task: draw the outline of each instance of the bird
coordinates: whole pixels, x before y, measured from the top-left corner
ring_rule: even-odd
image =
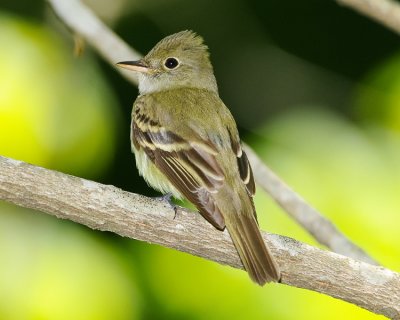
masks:
[[[134,103],[131,118],[131,146],[139,173],[150,186],[164,194],[169,194],[178,199],[186,199],[192,203],[206,220],[219,230],[227,229],[244,267],[252,280],[261,286],[268,282],[279,282],[281,277],[279,267],[271,251],[262,238],[258,224],[253,198],[256,189],[253,173],[247,156],[242,147],[236,123],[231,113],[219,96],[217,84],[210,58],[208,48],[202,37],[189,29],[164,37],[141,60],[117,62],[118,66],[138,73],[138,84],[139,94]]]

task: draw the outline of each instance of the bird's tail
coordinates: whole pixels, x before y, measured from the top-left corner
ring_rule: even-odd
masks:
[[[224,215],[226,226],[240,257],[243,264],[251,279],[260,285],[263,285],[268,282],[278,282],[280,279],[280,271],[278,266],[269,249],[262,238],[257,222],[253,204],[251,204],[252,211],[248,208],[240,212],[236,212],[226,215]],[[251,203],[252,199],[248,198]]]

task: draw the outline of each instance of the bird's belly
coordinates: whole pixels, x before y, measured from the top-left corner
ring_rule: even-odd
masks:
[[[179,199],[183,199],[182,194],[174,187],[160,170],[159,170],[142,149],[138,150],[134,147],[132,149],[135,155],[136,165],[138,169],[140,175],[144,178],[148,185],[164,194],[171,193],[175,198]]]

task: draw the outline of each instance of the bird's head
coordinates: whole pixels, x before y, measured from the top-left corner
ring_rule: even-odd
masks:
[[[209,57],[208,48],[203,42],[202,38],[191,31],[186,30],[169,36],[163,39],[143,58],[137,61],[126,61],[117,63],[117,66],[134,71],[139,72],[139,92],[142,94],[184,87],[206,89],[217,93],[217,86],[212,67]]]

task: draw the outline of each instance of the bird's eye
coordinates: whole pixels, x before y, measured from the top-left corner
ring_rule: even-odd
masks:
[[[174,58],[170,57],[172,58],[167,58],[164,63],[165,67],[169,69],[175,69],[179,64],[178,60],[175,58]]]

